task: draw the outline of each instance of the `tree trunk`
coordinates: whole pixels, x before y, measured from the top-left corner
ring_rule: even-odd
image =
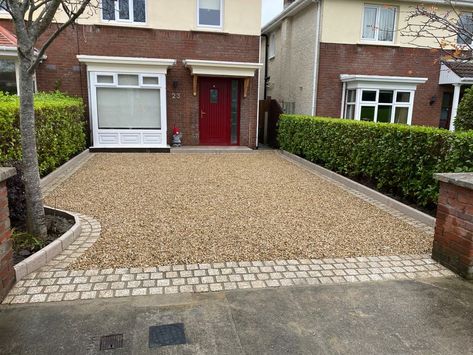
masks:
[[[39,168],[36,150],[36,132],[35,128],[33,74],[29,73],[30,62],[28,57],[33,58],[33,51],[20,60],[20,120],[23,172],[26,194],[27,216],[27,224],[28,232],[39,238],[45,239],[47,236],[47,231],[44,206],[40,183]]]

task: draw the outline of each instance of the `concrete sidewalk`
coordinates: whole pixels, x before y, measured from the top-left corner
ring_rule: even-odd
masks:
[[[454,278],[437,278],[411,281],[393,281],[338,285],[297,287],[257,290],[243,290],[217,293],[168,295],[30,305],[0,306],[0,354],[7,354],[241,354],[473,354],[473,284]],[[149,349],[149,326],[184,322],[187,344]],[[123,333],[123,349],[99,351],[100,336]]]

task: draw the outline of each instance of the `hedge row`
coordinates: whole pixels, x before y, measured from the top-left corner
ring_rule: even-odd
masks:
[[[35,95],[35,109],[37,140],[37,147],[40,170],[40,174],[43,176],[52,171],[78,153],[85,149],[86,141],[84,126],[84,107],[81,99],[66,96],[59,93],[40,93]],[[0,92],[0,166],[9,162],[21,160],[21,146],[19,124],[19,97],[10,95],[5,95]]]
[[[473,171],[473,132],[457,133],[435,128],[365,122],[327,118],[291,115],[281,115],[278,137],[281,148],[341,174],[373,185],[381,191],[393,194],[402,199],[427,208],[435,207],[438,197],[438,182],[432,177],[435,172],[462,172]]]

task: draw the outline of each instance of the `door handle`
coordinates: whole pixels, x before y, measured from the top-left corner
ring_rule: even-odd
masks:
[[[201,118],[204,118],[204,115],[208,114],[202,110],[201,111]]]

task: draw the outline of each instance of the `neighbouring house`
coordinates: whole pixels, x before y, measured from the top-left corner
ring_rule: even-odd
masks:
[[[261,0],[120,0],[100,0],[100,9],[89,11],[78,21],[78,25],[66,29],[49,48],[36,73],[36,84],[39,91],[59,90],[71,95],[82,96],[87,104],[89,112],[90,143],[92,148],[165,148],[169,146],[174,126],[180,128],[184,145],[234,145],[257,148],[258,77],[260,68],[260,42]],[[7,12],[0,12],[0,74],[0,89],[17,94],[18,88],[16,41],[13,25]],[[59,13],[56,19],[59,23],[64,16]],[[45,41],[47,34],[39,40]]]
[[[453,129],[458,105],[465,88],[473,84],[473,64],[441,62],[441,50],[432,39],[401,36],[400,30],[407,24],[407,17],[414,7],[426,2],[413,0],[386,0],[381,2],[364,0],[285,0],[284,11],[262,29],[262,56],[265,60],[265,75],[261,79],[261,96],[276,99],[287,113],[307,114],[359,120],[423,125]],[[471,14],[473,10],[473,2],[458,1],[459,11]],[[430,0],[427,4],[438,7],[438,11],[448,11],[444,1]]]

